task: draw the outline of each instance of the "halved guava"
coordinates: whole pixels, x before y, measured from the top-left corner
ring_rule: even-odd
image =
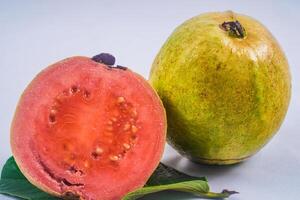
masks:
[[[111,57],[106,55],[91,58],[85,57],[74,57],[63,60],[46,68],[31,82],[22,95],[15,114],[11,129],[11,146],[16,162],[29,181],[41,189],[51,194],[65,198],[91,200],[120,200],[126,193],[143,186],[158,164],[163,152],[165,142],[166,124],[165,111],[158,96],[144,78],[124,67],[112,67],[113,63],[108,62]]]

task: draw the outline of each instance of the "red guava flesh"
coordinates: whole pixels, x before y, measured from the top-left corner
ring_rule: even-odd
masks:
[[[165,142],[166,130],[166,121],[165,112],[159,97],[147,82],[140,76],[128,69],[111,67],[86,57],[73,57],[61,61],[46,68],[33,80],[23,93],[18,105],[11,128],[11,146],[16,162],[29,181],[41,189],[51,194],[65,198],[91,200],[119,200],[127,193],[143,186],[158,164],[161,158]]]

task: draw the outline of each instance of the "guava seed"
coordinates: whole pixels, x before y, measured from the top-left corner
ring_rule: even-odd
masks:
[[[112,161],[115,161],[119,160],[119,157],[115,155],[112,155],[108,158]]]
[[[125,143],[124,142],[123,147],[127,150],[129,150],[131,147],[129,144]]]
[[[126,131],[128,131],[130,128],[130,124],[128,123],[127,122],[124,126],[123,130]]]
[[[138,128],[134,125],[132,125],[131,128],[132,133],[136,133],[138,130]]]
[[[117,102],[120,103],[121,103],[125,102],[125,98],[121,96],[117,98]]]
[[[53,109],[51,109],[50,112],[51,115],[53,115],[57,114],[57,110]]]
[[[94,159],[97,159],[101,156],[104,151],[101,147],[98,146],[96,147],[94,152],[91,153],[93,154],[91,154]]]
[[[96,147],[95,153],[96,152],[98,154],[102,154],[103,153],[103,149],[99,147]]]

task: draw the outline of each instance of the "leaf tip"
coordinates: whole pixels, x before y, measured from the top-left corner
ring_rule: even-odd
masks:
[[[220,193],[225,194],[229,196],[233,195],[234,194],[238,194],[240,193],[236,191],[232,191],[230,190],[225,189]]]

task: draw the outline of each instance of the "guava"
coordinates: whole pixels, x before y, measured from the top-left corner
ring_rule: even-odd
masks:
[[[194,161],[209,164],[230,164],[239,162],[248,158],[262,148],[278,130],[287,112],[291,93],[291,79],[287,60],[278,43],[269,31],[258,21],[248,16],[227,11],[228,12],[215,12],[203,14],[188,20],[174,30],[162,47],[154,61],[150,76],[150,82],[157,91],[163,102],[167,113],[168,123],[167,139],[170,144],[183,155]]]
[[[65,59],[50,66],[37,75],[25,90],[18,104],[11,128],[11,148],[16,161],[21,170],[29,181],[44,191],[63,198],[89,200],[119,200],[129,192],[143,186],[158,164],[163,152],[166,134],[166,118],[164,109],[159,97],[147,81],[139,75],[122,66],[114,66],[114,58],[109,54],[101,54],[91,58],[78,56]]]

